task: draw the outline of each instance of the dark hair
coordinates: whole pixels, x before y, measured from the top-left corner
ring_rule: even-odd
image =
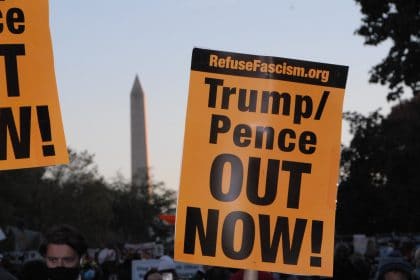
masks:
[[[143,278],[143,280],[147,280],[149,276],[150,275],[155,273],[159,273],[159,271],[155,268],[150,268],[146,273]]]
[[[55,244],[66,245],[70,246],[74,250],[75,250],[80,257],[87,252],[87,244],[85,239],[83,235],[77,230],[73,227],[69,225],[65,224],[62,224],[53,226],[46,231],[44,238],[44,240],[41,245],[39,250],[42,256],[46,256],[47,246],[50,244]]]
[[[411,273],[412,269],[411,265],[407,262],[401,257],[394,257],[391,252],[390,256],[386,257],[381,261],[380,261],[378,269],[378,275],[377,279],[382,280],[384,279],[384,275],[388,272],[392,271],[395,272],[400,272],[405,275],[407,279],[411,279]]]

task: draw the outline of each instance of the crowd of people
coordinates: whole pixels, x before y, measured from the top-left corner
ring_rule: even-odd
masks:
[[[136,252],[128,252],[122,253],[112,249],[98,250],[95,255],[87,254],[88,246],[82,234],[69,225],[57,225],[48,230],[38,251],[43,258],[25,262],[18,269],[8,264],[7,258],[0,254],[0,280],[132,280],[132,261],[136,259],[142,259],[150,257]],[[389,240],[387,244],[378,245],[374,240],[369,240],[366,249],[363,254],[354,250],[350,242],[340,242],[336,244],[334,258],[334,275],[332,279],[347,280],[420,280],[420,249],[414,240],[407,240],[403,242],[396,240]],[[244,270],[202,265],[198,267],[197,271],[187,279],[192,280],[243,280]],[[156,262],[156,266],[150,267],[143,277],[144,280],[177,280],[186,279],[179,276],[176,269],[175,263],[171,257],[164,255]],[[258,271],[258,280],[284,280],[331,279],[327,277],[290,275],[277,273]]]

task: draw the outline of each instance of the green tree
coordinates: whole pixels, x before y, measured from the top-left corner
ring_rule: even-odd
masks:
[[[94,155],[89,153],[88,151],[77,152],[71,149],[68,149],[69,159],[69,163],[64,165],[60,165],[48,167],[43,177],[49,181],[59,186],[64,184],[75,183],[80,184],[99,181],[103,181],[105,179],[98,173],[98,168],[94,160]]]
[[[115,197],[113,207],[114,215],[113,228],[117,231],[119,236],[127,242],[144,242],[153,240],[156,237],[165,238],[167,233],[159,226],[158,216],[174,206],[175,200],[175,192],[171,190],[165,189],[163,184],[151,184],[149,187],[146,183],[140,186],[128,184],[116,188]],[[148,187],[152,188],[150,194]]]
[[[381,176],[382,159],[384,154],[379,152],[382,148],[377,144],[383,142],[382,124],[384,117],[377,111],[366,117],[356,112],[344,114],[344,118],[350,122],[350,129],[353,134],[353,138],[349,147],[343,147],[341,155],[341,180],[338,191],[337,208],[337,232],[341,234],[358,233],[365,233],[369,234],[378,229],[378,224],[381,224],[381,214],[383,205],[378,187],[382,185]]]
[[[388,40],[391,41],[392,45],[386,58],[380,63],[372,68],[370,78],[370,82],[379,83],[383,85],[387,84],[390,90],[387,96],[387,100],[395,100],[400,98],[404,91],[404,86],[410,87],[414,95],[420,93],[420,1],[416,0],[355,0],[361,7],[361,11],[363,15],[361,27],[355,32],[365,38],[365,44],[375,46]]]
[[[403,102],[392,108],[391,112],[386,118],[376,112],[366,117],[356,113],[349,113],[344,116],[350,121],[352,131],[354,135],[349,147],[344,148],[342,154],[342,178],[339,188],[337,211],[337,232],[342,233],[353,233],[357,232],[370,233],[387,232],[391,231],[410,232],[419,231],[420,206],[417,201],[420,196],[418,164],[420,160],[420,94],[409,100]]]
[[[149,182],[139,186],[133,186],[125,182],[124,178],[120,177],[113,184],[107,183],[99,173],[93,155],[86,151],[80,152],[69,150],[70,164],[41,168],[0,171],[0,226],[16,225],[18,221],[23,221],[27,228],[43,232],[53,224],[62,223],[71,224],[79,229],[87,238],[91,246],[101,246],[115,241],[128,242],[140,242],[149,241],[157,236],[164,238],[166,233],[165,228],[159,227],[157,216],[174,206],[175,201],[174,192],[166,189],[163,184],[153,184]],[[150,183],[151,193],[147,190]]]
[[[338,192],[337,215],[337,232],[342,233],[373,233],[395,231],[418,231],[420,228],[415,221],[419,218],[420,208],[415,200],[420,194],[420,189],[416,183],[420,178],[416,171],[420,156],[419,146],[420,140],[419,130],[420,64],[420,1],[416,0],[354,0],[360,5],[362,14],[362,26],[355,32],[365,38],[365,44],[375,46],[387,41],[392,43],[388,55],[382,62],[371,69],[370,82],[387,85],[389,89],[387,96],[388,101],[400,100],[399,104],[393,108],[390,114],[385,117],[377,111],[366,116],[356,113],[346,113],[344,118],[349,121],[353,138],[349,146],[342,149],[341,179]],[[401,98],[405,87],[409,87],[414,95],[411,99],[401,102]]]
[[[33,199],[39,195],[38,188],[42,183],[42,176],[45,170],[44,168],[26,168],[28,169],[8,170],[0,171],[0,226],[16,222],[17,219],[23,219],[27,222],[32,222],[28,219],[25,219],[26,209],[35,210],[35,206],[33,203]]]

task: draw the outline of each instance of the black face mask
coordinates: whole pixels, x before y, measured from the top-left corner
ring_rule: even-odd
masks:
[[[53,280],[76,280],[78,277],[80,272],[80,268],[78,267],[71,268],[61,267],[57,267],[55,268],[48,268],[48,279]]]

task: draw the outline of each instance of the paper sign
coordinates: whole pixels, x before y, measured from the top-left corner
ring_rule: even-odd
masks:
[[[68,162],[68,157],[62,123],[54,70],[54,66],[49,28],[48,0],[30,1],[4,0],[0,2],[0,170],[51,165]]]
[[[344,66],[275,57],[260,56],[201,49],[193,49],[181,177],[176,222],[175,259],[179,261],[229,267],[306,275],[332,275],[335,213],[340,150],[342,105],[348,68]]]

